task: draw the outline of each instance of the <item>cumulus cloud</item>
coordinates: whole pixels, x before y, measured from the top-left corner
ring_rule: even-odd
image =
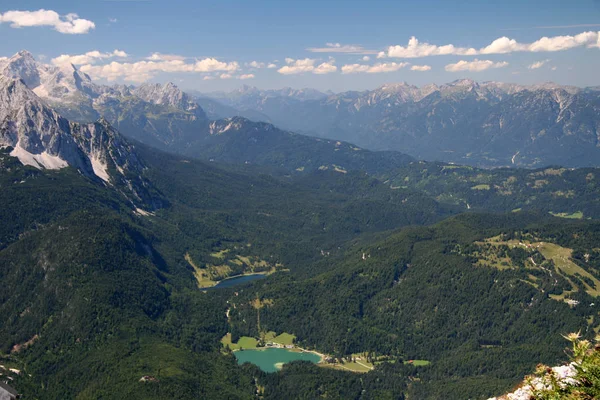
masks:
[[[128,54],[121,50],[115,50],[110,53],[103,53],[96,50],[79,55],[70,55],[64,54],[52,59],[51,62],[56,65],[67,64],[81,65],[88,64],[93,64],[99,61],[104,59],[115,58],[124,58],[128,56]]]
[[[427,43],[422,43],[414,36],[410,38],[407,46],[395,45],[397,46],[390,46],[384,55],[388,57],[399,58],[414,58],[438,55],[473,55],[477,54],[477,50],[473,48],[456,47],[451,44],[440,46],[434,45]]]
[[[218,76],[220,77],[218,78],[223,79],[231,79],[232,77],[232,75],[228,73],[224,73]]]
[[[410,63],[398,63],[393,62],[389,63],[379,63],[374,65],[356,64],[350,64],[342,66],[341,70],[343,74],[360,73],[377,73],[392,72],[397,71],[402,68],[406,67]]]
[[[337,66],[334,65],[334,61],[332,59],[331,61],[325,62],[319,65],[314,69],[313,73],[323,75],[321,74],[326,74],[334,72],[338,71],[337,70]]]
[[[582,46],[591,47],[600,47],[600,32],[590,31],[571,36],[571,35],[548,37],[543,37],[538,40],[531,43],[521,43],[514,39],[509,38],[505,36],[496,39],[486,46],[478,50],[473,48],[460,47],[450,44],[440,46],[432,44],[419,42],[417,38],[411,37],[407,46],[389,46],[386,52],[380,52],[377,57],[380,58],[390,57],[395,58],[412,58],[442,55],[460,55],[505,54],[515,52],[549,52],[562,51]]]
[[[369,56],[366,56],[362,57],[362,60],[365,61],[365,62],[370,60],[370,57]]]
[[[212,76],[204,76],[203,79],[203,80],[207,81],[205,80],[213,80],[216,78]]]
[[[314,69],[314,65],[317,60],[307,58],[302,60],[296,60],[289,58],[284,59],[288,65],[285,66],[279,69],[278,72],[285,75],[297,74],[305,72],[312,72]]]
[[[358,54],[377,54],[377,50],[368,50],[361,46],[357,45],[343,45],[339,43],[326,43],[325,47],[315,48],[307,48],[306,50],[311,52],[318,53],[335,53]]]
[[[4,13],[0,13],[0,23],[10,23],[12,28],[18,28],[40,26],[48,26],[61,33],[66,34],[85,34],[96,27],[94,22],[81,18],[76,14],[72,13],[62,16],[52,10],[41,9],[36,11],[22,11],[16,10],[8,11]]]
[[[152,55],[146,58],[147,60],[156,61],[169,61],[178,60],[182,61],[186,59],[186,57],[178,55],[170,54],[164,54],[156,52],[151,54]]]
[[[269,69],[273,69],[278,67],[277,66],[275,63],[271,63],[267,65],[268,70]]]
[[[462,60],[458,62],[453,64],[449,64],[445,66],[445,70],[451,72],[458,72],[463,71],[478,72],[493,68],[500,68],[508,66],[508,62],[494,62],[490,60],[481,60],[475,59],[472,61],[466,61]]]
[[[542,67],[545,64],[551,60],[546,59],[546,60],[539,61],[531,64],[531,65],[528,66],[528,69],[532,70],[534,69],[538,69]]]
[[[249,67],[258,69],[263,68],[265,67],[265,63],[256,61],[251,61],[253,62],[247,63],[245,64]]]
[[[243,74],[239,76],[239,79],[244,80],[248,79],[252,79],[256,77],[255,76],[254,74]]]
[[[286,75],[300,74],[303,73],[308,72],[316,74],[325,74],[337,71],[337,68],[334,64],[334,60],[327,61],[315,66],[317,60],[308,58],[295,60],[291,58],[286,58],[285,61],[287,65],[282,67],[277,71],[281,74]]]
[[[80,67],[80,70],[94,77],[104,79],[111,81],[121,79],[134,82],[143,82],[162,72],[172,73],[176,72],[199,73],[220,72],[224,75],[227,75],[238,70],[240,65],[236,62],[223,62],[213,58],[206,58],[192,63],[187,63],[182,60],[148,61],[142,61],[131,63],[123,63],[115,61],[104,65],[97,65],[87,64]],[[221,77],[221,79],[227,79],[227,77]]]
[[[427,65],[413,65],[411,68],[412,71],[418,71],[423,72],[431,70],[431,66]]]

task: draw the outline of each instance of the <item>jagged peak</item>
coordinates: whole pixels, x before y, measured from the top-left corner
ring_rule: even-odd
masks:
[[[470,86],[478,86],[478,84],[475,80],[468,78],[464,78],[462,79],[458,79],[453,81],[446,85],[449,86],[461,86],[465,87]]]
[[[23,58],[21,59],[31,60],[35,61],[33,54],[26,50],[20,50],[20,51],[14,54],[10,59],[16,59]]]

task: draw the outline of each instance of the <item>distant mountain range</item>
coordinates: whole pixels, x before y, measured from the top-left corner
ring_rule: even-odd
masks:
[[[13,80],[19,80],[41,104],[56,111],[67,119],[85,124],[102,117],[125,136],[164,150],[207,160],[243,164],[255,164],[278,168],[287,173],[306,173],[320,169],[329,169],[343,172],[360,169],[374,173],[378,173],[404,165],[413,158],[400,153],[367,151],[348,143],[305,136],[281,130],[268,123],[258,122],[235,116],[236,112],[230,111],[227,118],[211,121],[197,101],[173,84],[144,84],[137,87],[118,85],[110,86],[98,85],[72,65],[58,67],[46,65],[36,61],[30,53],[23,51],[16,54],[0,65],[1,75]],[[311,99],[319,96],[317,91],[295,91],[291,90],[273,91],[274,95],[286,94]],[[228,108],[210,100],[221,111]]]
[[[549,83],[531,86],[492,82],[477,83],[471,80],[460,80],[444,85],[411,86],[405,83],[385,85],[370,92],[325,93],[312,89],[262,90],[246,86],[230,93],[219,92],[204,94],[183,92],[174,84],[143,84],[137,87],[121,85],[99,85],[72,65],[50,66],[37,61],[25,50],[0,63],[0,75],[20,80],[47,105],[71,121],[87,123],[103,117],[125,136],[165,150],[208,160],[256,164],[280,168],[293,173],[306,172],[321,168],[344,170],[363,168],[378,172],[397,167],[410,158],[444,161],[482,167],[541,167],[551,165],[575,167],[600,165],[600,91],[596,88],[583,89]],[[404,153],[394,155],[369,152],[365,149]],[[328,139],[324,141],[305,134]]]
[[[419,87],[403,83],[386,85],[370,91],[329,94],[310,92],[313,96],[300,95],[290,90],[279,92],[246,87],[228,94],[206,94],[211,98],[245,113],[256,112],[266,115],[269,121],[282,128],[311,135],[352,142],[369,149],[401,151],[419,159],[446,161],[485,167],[511,166],[536,167],[557,164],[573,167],[598,165],[600,158],[600,92],[597,87],[583,89],[549,83],[529,86],[494,82],[479,83],[465,79],[442,85],[431,84]]]

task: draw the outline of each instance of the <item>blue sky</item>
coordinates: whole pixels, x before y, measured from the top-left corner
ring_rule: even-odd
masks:
[[[337,91],[370,89],[385,83],[405,81],[412,84],[442,83],[461,78],[526,83],[549,81],[580,86],[600,85],[600,33],[600,0],[548,1],[509,1],[497,2],[464,0],[458,1],[367,1],[345,0],[264,1],[118,0],[53,1],[4,0],[0,6],[0,56],[9,56],[24,48],[47,63],[73,62],[96,80],[135,83],[147,80],[160,82],[173,81],[183,88],[206,91],[234,89],[245,83],[263,88],[306,87]]]

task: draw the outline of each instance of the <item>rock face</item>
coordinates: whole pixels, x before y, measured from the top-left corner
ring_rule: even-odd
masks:
[[[268,116],[269,120],[282,128],[328,138],[348,141],[370,149],[402,151],[420,159],[454,162],[479,166],[515,166],[538,167],[554,164],[576,167],[600,165],[600,92],[595,88],[582,89],[550,83],[530,86],[492,82],[478,83],[464,78],[445,85],[427,85],[419,87],[403,83],[385,85],[371,91],[334,94],[318,99],[303,99],[252,90],[236,91],[230,95],[216,94],[214,99],[241,110],[259,112]]]
[[[136,88],[123,85],[106,86],[94,83],[88,75],[78,70],[72,65],[50,66],[36,61],[30,53],[21,51],[0,64],[0,75],[10,78],[22,80],[26,86],[64,117],[72,121],[87,123],[103,117],[123,133],[141,141],[155,145],[168,145],[176,141],[184,140],[206,126],[206,116],[203,110],[193,99],[171,83],[163,85],[157,84],[146,84]]]
[[[191,112],[195,114],[200,118],[206,119],[206,115],[200,106],[187,94],[181,91],[177,86],[170,82],[164,85],[158,84],[144,84],[134,89],[132,93],[136,96],[145,101],[154,104],[167,106],[176,109]]]
[[[150,184],[143,178],[144,166],[138,158],[132,145],[124,138],[103,118],[91,123],[82,123],[70,122],[51,108],[26,86],[22,80],[0,76],[0,147],[12,147],[11,155],[18,158],[24,165],[29,165],[41,169],[60,169],[70,166],[79,170],[83,175],[117,189],[127,196],[134,204],[149,203],[157,204],[149,195]]]
[[[528,400],[535,398],[534,391],[547,390],[553,386],[551,380],[555,380],[557,385],[562,388],[568,385],[573,385],[578,382],[574,379],[577,373],[575,362],[567,365],[553,367],[550,369],[549,376],[543,378],[539,377],[533,377],[528,382],[524,382],[519,388],[512,392],[501,396],[488,399],[489,400]]]

